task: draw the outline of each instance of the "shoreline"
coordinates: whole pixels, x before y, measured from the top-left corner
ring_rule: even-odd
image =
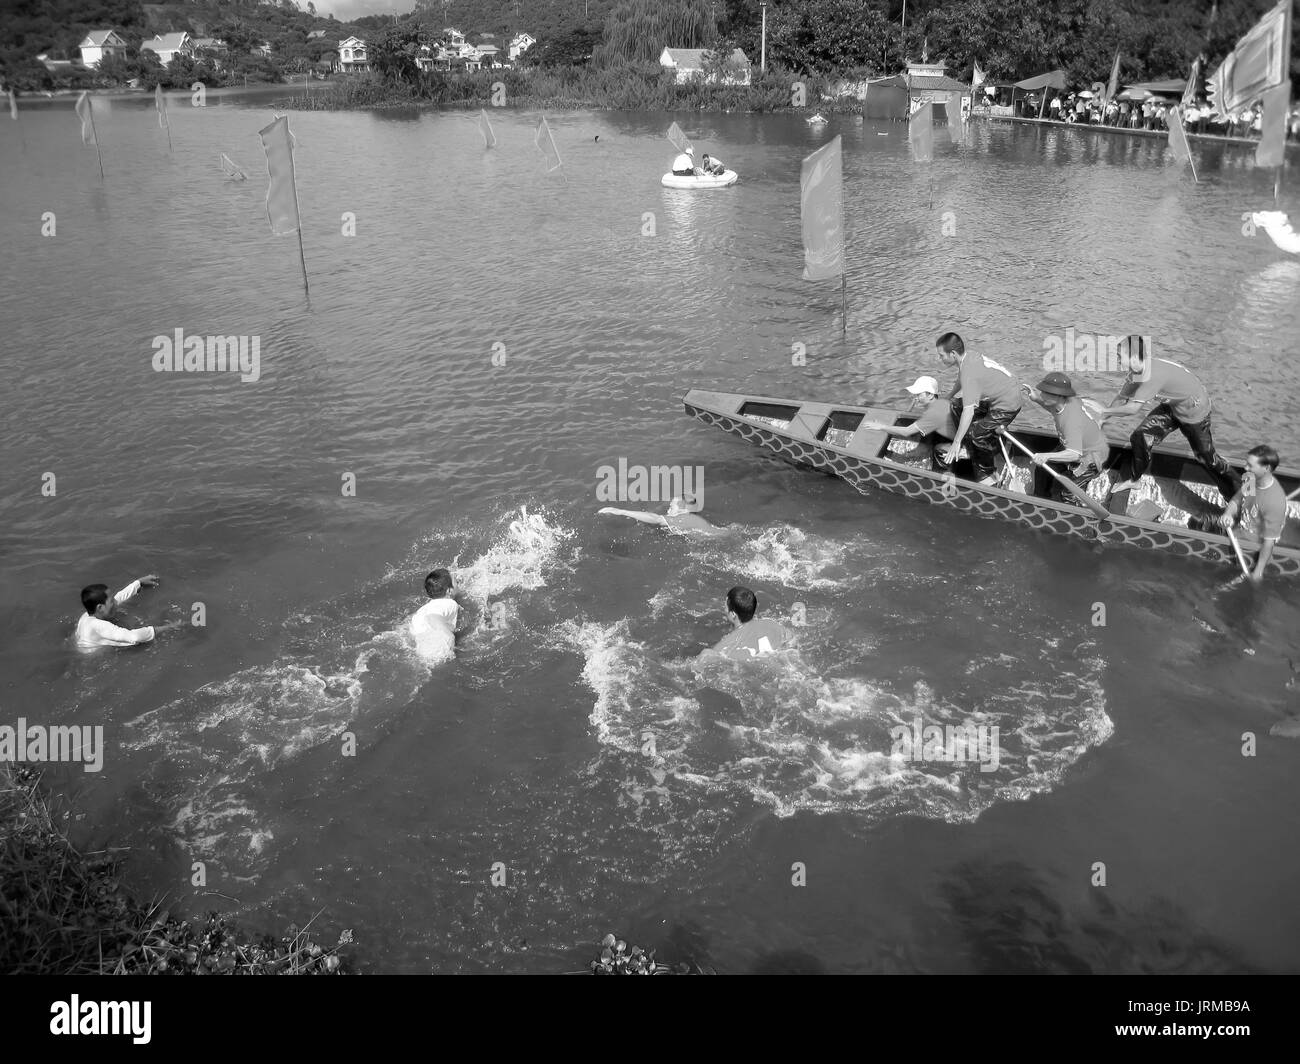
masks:
[[[1136,129],[1090,123],[1069,123],[1056,119],[1044,119],[1015,116],[982,114],[974,111],[973,116],[992,122],[1006,122],[1094,131],[1102,133],[1143,136],[1164,139],[1168,138],[1168,130],[1158,130]],[[1223,135],[1186,132],[1189,141],[1199,141],[1209,144],[1222,144],[1234,146],[1258,147],[1259,139]],[[1300,141],[1288,137],[1284,145],[1288,149],[1300,148]]]

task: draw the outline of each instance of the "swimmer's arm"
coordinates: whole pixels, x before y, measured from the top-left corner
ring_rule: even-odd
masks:
[[[155,587],[159,581],[157,575],[149,574],[132,582],[115,594],[114,600],[118,605],[131,600],[144,587]]]
[[[632,511],[619,509],[611,507],[606,507],[599,510],[599,514],[607,514],[626,517],[643,523],[662,526],[667,524],[666,518],[662,515],[644,511]]]

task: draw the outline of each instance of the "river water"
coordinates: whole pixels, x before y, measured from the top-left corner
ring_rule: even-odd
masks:
[[[359,966],[376,972],[579,970],[606,931],[729,971],[1293,971],[1300,967],[1300,747],[1266,732],[1300,702],[1286,686],[1300,618],[1294,586],[1220,591],[1229,571],[1037,535],[792,469],[684,416],[679,399],[691,386],[832,400],[897,399],[918,373],[938,373],[932,341],[949,328],[1033,381],[1049,336],[1144,332],[1212,385],[1220,447],[1236,454],[1265,439],[1295,464],[1300,262],[1242,231],[1241,212],[1271,206],[1271,181],[1240,148],[1197,146],[1198,185],[1151,138],[976,123],[972,145],[913,166],[903,126],[840,116],[818,132],[795,116],[675,115],[694,141],[743,175],[735,188],[703,195],[662,189],[668,116],[576,112],[549,117],[564,167],[549,175],[532,139],[537,115],[494,111],[495,150],[465,114],[292,113],[310,299],[304,298],[296,238],[269,234],[259,129],[273,118],[265,97],[213,94],[202,110],[173,98],[171,155],[148,100],[95,100],[104,181],[67,102],[30,106],[0,129],[5,485],[0,511],[0,575],[5,583],[0,720],[103,725],[108,749],[101,774],[60,765],[47,778],[76,794],[84,845],[132,845],[131,879],[181,912],[234,911],[254,926],[355,927]],[[599,470],[618,463],[702,467],[706,515],[730,532],[699,544],[596,512]],[[800,280],[799,161],[836,132],[843,134],[849,271],[846,336],[837,285]],[[150,571],[163,581],[127,609],[143,622],[202,602],[207,621],[138,651],[80,657],[68,645],[84,583],[121,584]],[[797,654],[772,666],[693,666],[689,658],[726,631],[722,596],[736,582],[755,588],[766,614],[804,617]],[[450,664],[423,662],[403,636],[426,570],[446,564],[483,617]],[[998,770],[890,759],[890,727],[915,721],[1000,726]],[[153,340],[176,331],[260,337],[260,379],[153,371]],[[1082,372],[1082,390],[1108,398],[1118,378]],[[1294,172],[1282,184],[1282,208],[1300,212]],[[221,172],[221,152],[250,174],[242,183]]]

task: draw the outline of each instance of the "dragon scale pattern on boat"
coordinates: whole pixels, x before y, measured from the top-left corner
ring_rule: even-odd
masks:
[[[1153,529],[1127,520],[1100,522],[1086,511],[1073,512],[1046,504],[989,493],[949,475],[945,477],[922,470],[906,470],[849,455],[808,442],[794,440],[739,419],[687,404],[688,411],[700,420],[768,450],[788,460],[833,473],[863,493],[868,486],[923,501],[945,505],[983,517],[1014,521],[1032,529],[1096,541],[1200,558],[1216,564],[1237,564],[1231,548],[1193,535],[1181,535],[1175,530]],[[1275,555],[1269,569],[1287,575],[1300,575],[1300,559]]]

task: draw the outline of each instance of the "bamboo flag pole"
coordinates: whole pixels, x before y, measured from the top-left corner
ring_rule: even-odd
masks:
[[[102,152],[99,144],[93,116],[93,105],[90,105],[88,100],[88,108],[92,130],[92,138],[94,139],[97,153],[97,160],[102,183],[104,180],[104,175],[102,163]]]

